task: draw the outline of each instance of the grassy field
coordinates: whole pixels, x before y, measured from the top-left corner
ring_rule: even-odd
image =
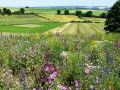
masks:
[[[38,24],[28,24],[16,25],[12,25],[0,26],[0,32],[6,32],[19,33],[42,33],[46,31],[57,27],[66,24],[64,23],[40,23]],[[28,25],[32,25],[32,27],[30,26]]]
[[[105,22],[105,19],[104,18],[100,18],[88,17],[82,17],[83,20],[89,20],[93,22]]]
[[[83,20],[74,15],[58,15],[44,14],[37,14],[40,16],[44,17],[49,20],[53,21],[62,22],[69,22],[74,20],[75,21],[83,21]]]
[[[104,31],[102,26],[98,26],[100,25],[97,23],[72,23],[71,25],[64,29],[65,30],[61,33],[66,34],[78,34],[79,33],[87,36],[87,35],[100,33],[103,34],[106,32]],[[103,24],[102,22],[101,25]]]

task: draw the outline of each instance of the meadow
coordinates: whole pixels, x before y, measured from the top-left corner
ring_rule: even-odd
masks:
[[[1,34],[0,39],[0,89],[2,90],[6,90],[10,89],[15,90],[66,90],[95,90],[93,89],[100,90],[119,90],[120,88],[120,66],[119,68],[120,58],[119,54],[120,52],[120,35],[118,34],[107,34],[109,35],[101,34],[84,35],[82,34],[59,34],[61,33],[54,34],[48,33],[50,34],[27,34],[23,36],[21,35],[16,35],[10,34],[9,36],[5,36]]]
[[[120,34],[106,34],[104,30],[103,31],[104,23],[105,19],[100,18],[96,18],[90,17],[92,18],[85,17],[79,18],[73,15],[55,15],[56,9],[47,10],[49,9],[26,8],[26,13],[34,12],[38,14],[34,15],[11,15],[9,16],[5,15],[0,17],[0,90],[120,90],[120,54],[119,56],[120,50]],[[82,22],[88,20],[92,21],[92,23]],[[16,11],[18,8],[12,8],[12,11]],[[74,20],[78,22],[69,23]],[[72,8],[71,10],[72,14],[74,11]],[[94,12],[99,15],[98,11]]]

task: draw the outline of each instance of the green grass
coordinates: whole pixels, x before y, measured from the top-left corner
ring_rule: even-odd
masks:
[[[76,34],[77,32],[77,24],[75,23],[73,23],[65,29],[62,33],[65,34]]]
[[[0,14],[0,25],[11,25],[24,24],[34,24],[42,22],[53,22],[51,21],[46,19],[33,15],[15,15],[7,16],[9,15],[1,16]]]
[[[6,32],[19,33],[42,33],[48,30],[55,28],[64,24],[66,23],[40,23],[38,24],[43,26],[38,27],[34,27],[30,28],[26,27],[12,26],[13,25],[0,26],[0,32]]]

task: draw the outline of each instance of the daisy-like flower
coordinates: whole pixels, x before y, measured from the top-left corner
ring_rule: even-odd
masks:
[[[67,58],[68,55],[67,52],[64,51],[59,55],[63,58]]]

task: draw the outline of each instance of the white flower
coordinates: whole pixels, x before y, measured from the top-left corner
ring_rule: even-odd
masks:
[[[59,55],[63,58],[67,58],[68,55],[67,52],[64,51]]]

